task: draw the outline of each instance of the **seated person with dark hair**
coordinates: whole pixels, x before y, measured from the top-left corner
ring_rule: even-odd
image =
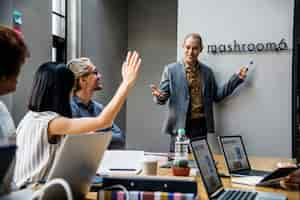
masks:
[[[100,72],[96,69],[95,65],[91,62],[89,58],[78,58],[71,60],[68,64],[68,68],[74,73],[75,77],[75,82],[72,100],[71,101],[72,117],[94,117],[99,115],[102,111],[104,107],[103,105],[99,103],[92,99],[94,92],[102,89],[103,87]],[[109,149],[117,149],[124,148],[125,144],[125,139],[124,135],[120,129],[117,125],[113,123],[111,128],[103,129],[106,130],[111,130],[113,134],[112,140],[110,144]]]
[[[115,94],[107,105],[99,115],[95,117],[72,118],[70,99],[75,78],[73,72],[66,67],[66,65],[53,62],[47,62],[41,65],[35,74],[32,88],[28,105],[29,110],[19,124],[16,132],[17,138],[16,164],[14,171],[13,181],[18,189],[26,187],[44,180],[48,177],[51,167],[52,167],[58,151],[62,143],[62,139],[67,135],[73,135],[92,132],[112,126],[113,121],[117,115],[125,101],[130,91],[133,87],[137,79],[139,70],[141,64],[141,60],[137,52],[128,52],[127,57],[122,67],[122,80]]]

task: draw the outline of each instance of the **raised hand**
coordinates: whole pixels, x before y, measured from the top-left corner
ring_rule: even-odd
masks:
[[[138,53],[135,50],[133,53],[129,51],[127,54],[126,61],[123,63],[122,68],[122,74],[123,82],[127,84],[128,84],[129,87],[132,87],[135,83],[137,79],[141,63],[141,59]]]

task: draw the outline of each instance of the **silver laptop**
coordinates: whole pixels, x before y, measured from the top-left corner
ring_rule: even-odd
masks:
[[[271,172],[256,170],[251,169],[251,167],[247,154],[243,141],[241,136],[237,135],[233,136],[219,136],[219,140],[222,151],[224,155],[227,167],[229,172],[231,176],[257,176],[264,177],[270,174]]]
[[[70,184],[73,194],[74,199],[83,199],[85,195],[89,192],[90,185],[94,176],[96,175],[96,172],[103,157],[104,153],[108,146],[111,140],[112,136],[112,132],[98,132],[96,133],[84,134],[69,136],[67,136],[62,145],[62,147],[58,153],[53,166],[50,172],[48,177],[48,181],[49,181],[55,178],[62,178]],[[47,192],[44,198],[47,199],[61,199],[66,196],[61,187],[53,187],[51,191]]]
[[[101,132],[68,136],[65,138],[58,152],[54,162],[53,166],[50,171],[47,181],[57,178],[61,178],[68,182],[71,187],[74,199],[84,199],[84,197],[89,191],[90,185],[93,178],[96,174],[97,169],[110,142],[112,137],[111,131],[109,132]],[[54,186],[49,188],[45,193],[42,200],[49,199],[66,199],[66,195],[64,191],[61,186]],[[31,199],[33,192],[31,189],[25,189],[13,193],[4,197],[0,198],[0,200],[22,199]]]
[[[204,186],[208,195],[209,199],[218,200],[245,200],[243,199],[250,200],[257,200],[261,199],[268,200],[283,200],[288,199],[283,195],[274,193],[260,192],[246,190],[230,189],[225,189],[217,172],[217,168],[216,168],[210,148],[205,137],[198,137],[190,139],[190,144],[193,154],[195,160],[198,168],[200,172]]]

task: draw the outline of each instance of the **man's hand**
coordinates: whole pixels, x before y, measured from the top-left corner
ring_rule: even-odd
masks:
[[[151,89],[152,95],[160,99],[161,99],[165,98],[167,94],[163,92],[162,92],[153,84],[151,84],[149,85]]]
[[[298,166],[293,162],[295,161],[292,161],[288,162],[278,162],[277,165],[278,168],[294,168],[292,167],[296,168]]]
[[[245,79],[247,75],[248,69],[247,67],[241,67],[237,73],[237,74],[239,77],[239,78],[244,80]]]
[[[300,169],[299,169],[295,170],[295,171],[291,173],[280,182],[280,184],[283,188],[287,189],[300,190]]]

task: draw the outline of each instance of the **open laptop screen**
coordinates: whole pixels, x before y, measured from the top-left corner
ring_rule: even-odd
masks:
[[[195,138],[191,140],[191,145],[194,157],[195,160],[199,169],[205,186],[208,194],[209,196],[214,193],[222,187],[223,187],[222,183],[218,175],[214,160],[213,159],[212,155],[207,142],[205,138]]]
[[[243,145],[241,136],[226,136],[222,137],[221,135],[220,140],[224,154],[225,159],[227,163],[228,169],[230,173],[242,170],[251,170],[250,165]]]

